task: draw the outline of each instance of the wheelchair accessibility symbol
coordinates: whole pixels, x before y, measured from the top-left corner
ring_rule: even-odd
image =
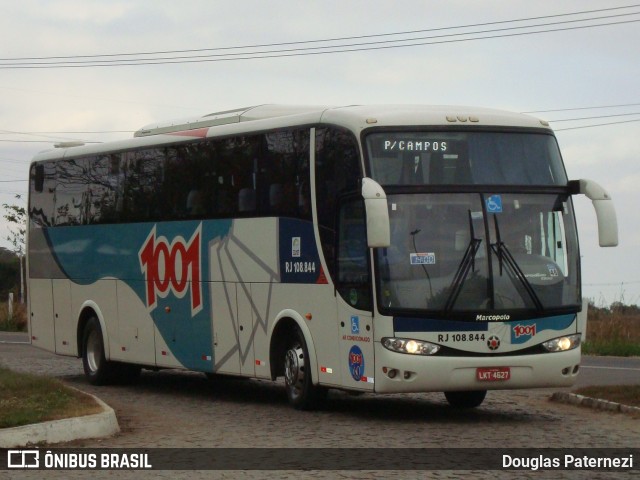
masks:
[[[502,200],[500,195],[493,195],[488,197],[486,201],[486,205],[488,213],[502,213],[503,209],[502,208]]]

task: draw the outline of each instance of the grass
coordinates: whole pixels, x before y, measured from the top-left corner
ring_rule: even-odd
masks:
[[[51,378],[15,372],[0,366],[0,428],[8,428],[46,421],[82,416],[101,412],[101,408],[92,397],[73,389],[68,388],[59,381]]]
[[[614,303],[610,308],[599,308],[592,305],[589,306],[587,330],[587,341],[583,344],[582,353],[590,355],[629,356],[640,356],[640,309],[636,305],[631,306]]]
[[[589,305],[587,332],[587,340],[583,345],[582,350],[583,354],[610,356],[640,356],[640,308],[636,305],[627,305],[617,302],[606,308],[601,308]],[[640,407],[640,380],[638,385],[600,386],[583,387],[574,391],[575,393],[589,397],[607,400],[630,406]]]
[[[640,385],[621,385],[617,386],[595,386],[585,387],[575,390],[574,393],[589,397],[607,400],[629,406],[640,407]]]

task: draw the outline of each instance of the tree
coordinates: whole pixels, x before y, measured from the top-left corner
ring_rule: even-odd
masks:
[[[26,208],[16,205],[2,204],[5,210],[4,219],[11,224],[9,228],[10,233],[6,238],[13,247],[14,252],[20,256],[24,255],[26,240]],[[21,200],[21,195],[15,195],[17,200]]]
[[[24,278],[23,265],[26,243],[26,230],[27,226],[26,221],[27,219],[26,208],[16,205],[2,204],[5,211],[4,218],[10,224],[9,229],[10,233],[6,238],[13,247],[14,251],[20,260],[20,302],[24,304]],[[21,200],[21,195],[16,195],[16,200]]]

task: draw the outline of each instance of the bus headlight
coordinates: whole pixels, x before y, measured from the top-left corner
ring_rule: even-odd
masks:
[[[400,353],[419,355],[432,355],[436,353],[440,350],[440,346],[429,342],[411,339],[386,337],[382,339],[382,345],[389,350]]]
[[[542,343],[542,345],[547,351],[552,352],[558,352],[565,351],[577,348],[580,344],[581,340],[581,334],[573,334],[575,335],[570,335],[556,338]]]

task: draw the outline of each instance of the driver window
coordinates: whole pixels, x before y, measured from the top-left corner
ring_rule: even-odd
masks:
[[[337,267],[337,290],[345,301],[355,308],[363,310],[371,310],[372,304],[369,268],[369,263],[365,221],[365,207],[362,199],[355,199],[343,203],[339,211],[338,226]]]

